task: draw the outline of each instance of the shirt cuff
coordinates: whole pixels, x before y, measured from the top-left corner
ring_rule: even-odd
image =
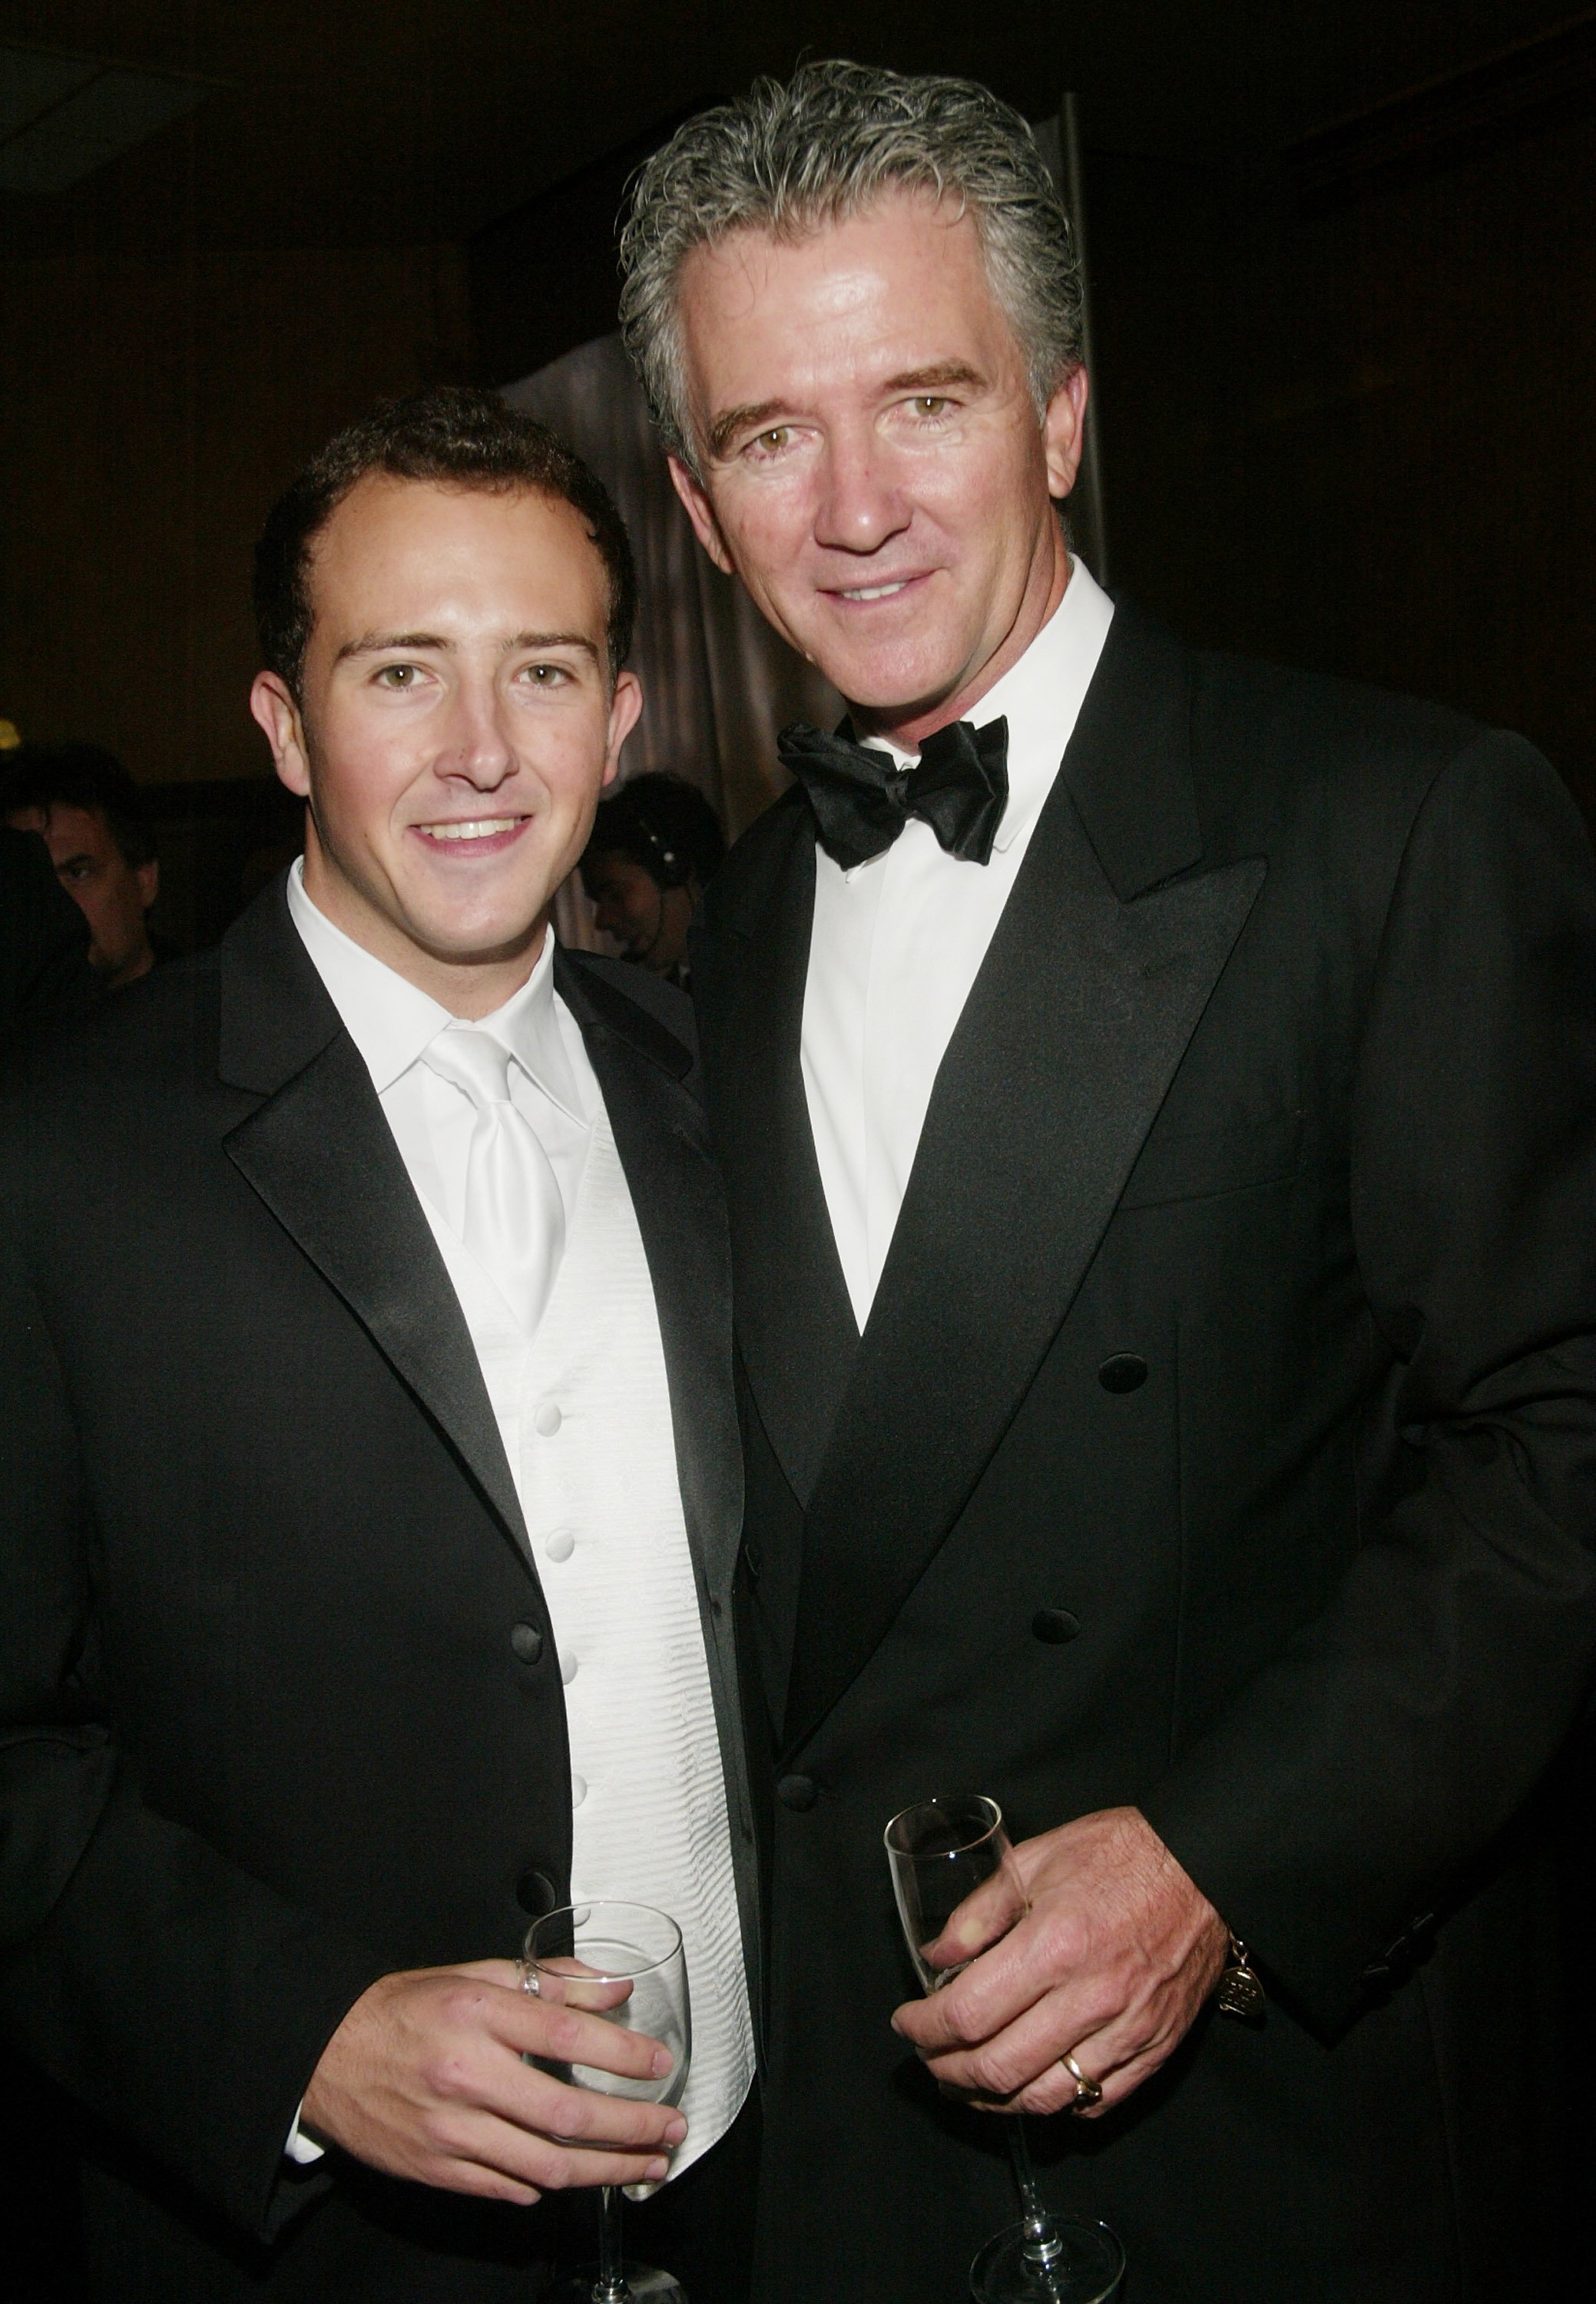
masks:
[[[285,2157],[298,2164],[308,2166],[325,2156],[325,2147],[301,2133],[300,2122],[303,2099],[297,2109],[284,2147]]]

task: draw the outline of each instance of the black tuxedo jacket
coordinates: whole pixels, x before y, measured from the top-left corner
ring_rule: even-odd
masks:
[[[1017,1837],[1116,1803],[1136,1803],[1252,1952],[1273,1996],[1261,2028],[1205,2020],[1159,2080],[1104,2124],[1049,2123],[1056,2190],[1122,2231],[1135,2304],[1435,2303],[1461,2293],[1457,2235],[1513,2193],[1536,2107],[1541,1905],[1504,1845],[1576,1712],[1596,1638],[1596,883],[1582,825],[1536,754],[1436,709],[1185,649],[1122,602],[1057,780],[942,1067],[867,1331],[855,1332],[819,1181],[798,1057],[815,870],[811,818],[794,792],[745,835],[712,891],[693,969],[713,1130],[728,1182],[747,1447],[746,1619],[772,1715],[770,2048],[762,2304],[832,2294],[955,2304],[973,2248],[1014,2209],[996,2124],[942,2107],[886,2020],[913,1984],[897,1940],[879,1835],[903,1804],[946,1790],[997,1795]],[[1490,2113],[1501,2071],[1515,2073],[1508,2132]]]
[[[465,1323],[366,1072],[292,925],[279,883],[212,953],[122,995],[0,1110],[2,1541],[0,1550],[1,2016],[10,2037],[104,2124],[104,2166],[91,2176],[88,2208],[98,2293],[123,2297],[529,2297],[549,2219],[386,2181],[335,2156],[308,2174],[284,2166],[283,2143],[325,2040],[366,1985],[391,1969],[517,1952],[531,1914],[566,1901],[571,1841],[568,1750],[558,1662],[525,1526]],[[695,1097],[690,1010],[637,972],[559,953],[556,983],[581,1025],[623,1159],[654,1283],[751,1953],[756,1900],[728,1600],[742,1513],[724,1210]]]

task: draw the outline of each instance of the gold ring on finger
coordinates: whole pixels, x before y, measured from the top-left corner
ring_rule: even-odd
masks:
[[[1078,2063],[1073,2054],[1066,2054],[1059,2060],[1075,2082],[1075,2095],[1066,2110],[1077,2113],[1094,2108],[1102,2102],[1103,2091],[1101,2083],[1086,2073]]]

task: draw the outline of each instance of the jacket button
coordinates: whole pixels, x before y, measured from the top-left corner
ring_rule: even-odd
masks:
[[[515,1884],[516,1901],[522,1910],[533,1919],[542,1918],[556,1908],[556,1889],[550,1876],[541,1869],[531,1869],[522,1875]]]
[[[510,1643],[516,1658],[530,1666],[538,1663],[543,1652],[545,1637],[532,1622],[520,1622],[513,1627],[510,1635]]]
[[[797,1812],[807,1812],[814,1808],[817,1799],[817,1788],[812,1779],[804,1775],[788,1775],[780,1778],[776,1787],[777,1799],[787,1809]]]
[[[1038,1640],[1048,1645],[1061,1645],[1074,1639],[1081,1629],[1079,1620],[1068,1611],[1056,1608],[1044,1608],[1037,1611],[1032,1617],[1031,1630]]]
[[[1099,1381],[1103,1388],[1112,1393],[1125,1393],[1139,1388],[1147,1379],[1149,1369],[1146,1360],[1135,1353],[1124,1352],[1115,1354],[1107,1359],[1098,1370]]]

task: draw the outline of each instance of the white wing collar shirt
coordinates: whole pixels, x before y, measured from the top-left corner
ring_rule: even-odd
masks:
[[[1009,797],[986,866],[949,857],[927,823],[913,817],[885,852],[846,871],[817,846],[815,901],[802,1029],[802,1070],[819,1173],[856,1324],[863,1332],[898,1218],[937,1074],[1021,868],[1034,826],[1049,794],[1107,637],[1114,607],[1083,564],[1074,560],[1061,603],[1023,654],[969,714],[978,726],[1003,716],[1007,721]],[[867,741],[911,767],[915,758],[874,735]]]

